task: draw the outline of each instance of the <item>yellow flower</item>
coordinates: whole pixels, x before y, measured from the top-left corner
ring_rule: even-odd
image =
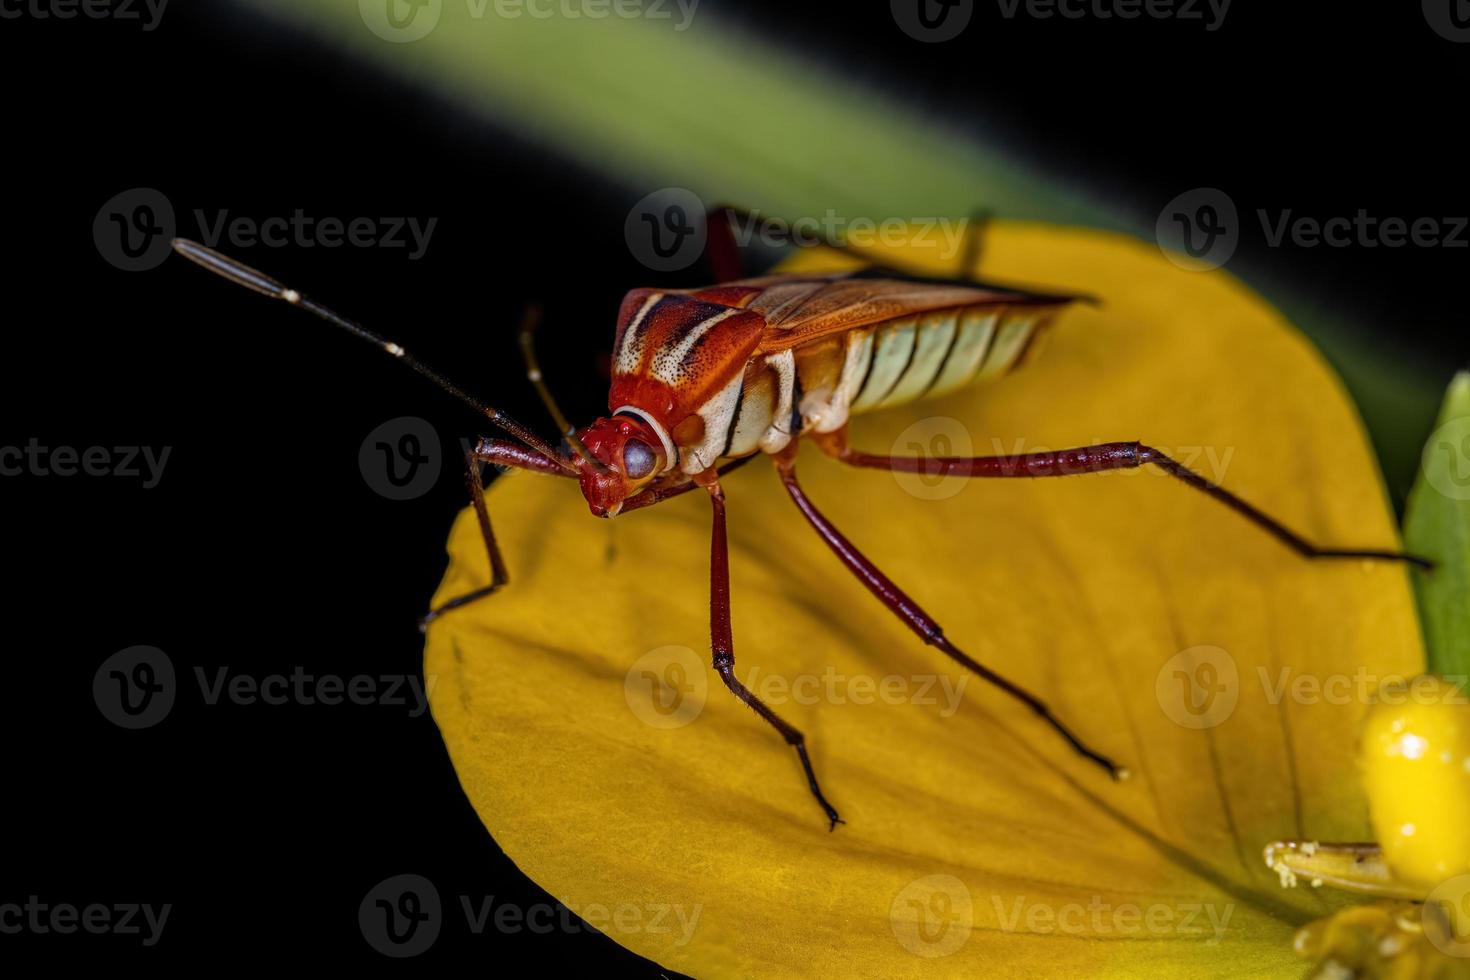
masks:
[[[1305,561],[1206,497],[1151,471],[936,487],[835,465],[806,448],[799,466],[809,496],[970,654],[1046,698],[1068,724],[1134,774],[1121,784],[1077,758],[1026,710],[924,646],[852,579],[808,528],[763,460],[727,477],[737,674],[805,733],[824,790],[848,822],[830,834],[780,737],[726,692],[707,667],[709,503],[698,493],[606,522],[592,519],[572,483],[513,472],[495,482],[488,501],[513,577],[508,589],[434,623],[425,653],[434,713],[468,797],[501,847],[537,883],[627,948],[693,976],[1126,976],[1299,975],[1292,933],[1350,901],[1320,888],[1283,889],[1259,855],[1270,839],[1366,840],[1372,834],[1353,759],[1357,727],[1377,682],[1423,669],[1407,573],[1392,564]],[[998,454],[1139,438],[1189,462],[1316,542],[1394,548],[1397,534],[1357,415],[1321,358],[1268,305],[1226,274],[1184,271],[1149,246],[1108,234],[1000,222],[989,231],[980,271],[991,278],[1096,293],[1105,302],[1064,313],[1022,370],[989,386],[854,421],[857,448]],[[450,537],[451,564],[435,603],[488,582],[483,546],[467,511]],[[942,272],[935,249],[912,244],[892,260]],[[840,261],[804,252],[802,263]]]

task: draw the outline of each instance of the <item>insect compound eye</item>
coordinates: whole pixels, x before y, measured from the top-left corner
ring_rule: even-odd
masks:
[[[634,438],[625,443],[623,454],[624,473],[631,479],[641,479],[651,474],[657,461],[654,451],[646,444]]]

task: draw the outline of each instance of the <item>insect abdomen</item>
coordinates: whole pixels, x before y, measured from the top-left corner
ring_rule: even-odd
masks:
[[[888,322],[860,331],[867,336],[841,338],[854,347],[857,355],[846,360],[844,375],[833,390],[819,385],[806,386],[802,409],[808,431],[832,431],[846,422],[848,415],[905,404],[924,397],[945,395],[975,381],[993,380],[1011,369],[1050,310],[1022,307],[991,307],[935,312]]]
[[[988,306],[907,317],[841,333],[789,350],[754,357],[746,370],[738,405],[730,422],[724,455],[731,457],[781,450],[791,438],[810,432],[831,432],[845,425],[851,415],[950,393],[971,383],[995,379],[1009,371],[1054,309]]]

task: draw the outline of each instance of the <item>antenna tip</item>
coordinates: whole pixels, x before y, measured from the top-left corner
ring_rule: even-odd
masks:
[[[282,298],[294,304],[301,299],[300,295],[268,276],[240,262],[199,243],[183,238],[173,238],[171,242],[172,247],[178,254],[215,273],[244,287],[274,298]]]

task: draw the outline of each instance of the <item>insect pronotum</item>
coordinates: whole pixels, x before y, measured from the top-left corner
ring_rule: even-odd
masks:
[[[1221,502],[1304,557],[1404,560],[1428,567],[1425,560],[1385,549],[1320,549],[1234,494],[1140,442],[1116,442],[1055,451],[992,457],[906,457],[855,451],[846,439],[849,416],[940,394],[1007,373],[1054,314],[1081,296],[1034,292],[964,280],[933,279],[872,267],[856,273],[770,275],[742,279],[729,219],[735,208],[712,210],[707,225],[718,285],[686,290],[635,288],[624,297],[618,317],[607,415],[578,430],[566,421],[543,380],[534,353],[535,316],[522,325],[521,342],[528,376],[560,428],[567,448],[557,449],[499,409],[486,405],[393,343],[248,266],[189,240],[173,242],[179,254],[238,284],[305,310],[381,348],[484,416],[513,440],[481,438],[467,454],[470,494],[489,557],[491,584],[429,611],[422,625],[506,586],[509,576],[486,510],[481,465],[489,463],[577,480],[593,515],[606,518],[658,503],[696,488],[707,492],[713,513],[710,579],[710,630],[713,668],[730,691],[772,726],[797,753],[811,792],[834,830],[841,818],[821,790],[801,733],[753,694],[735,675],[724,495],[719,476],[761,453],[770,456],[793,503],[838,559],[875,597],[926,643],[1029,707],[1078,753],[1120,780],[1128,770],[1087,745],[1038,698],[967,655],[946,636],[939,623],[850,542],[807,497],[796,477],[797,445],[804,436],[832,458],[853,467],[981,478],[1066,476],[1151,465]],[[979,228],[971,226],[963,270],[973,269]]]

